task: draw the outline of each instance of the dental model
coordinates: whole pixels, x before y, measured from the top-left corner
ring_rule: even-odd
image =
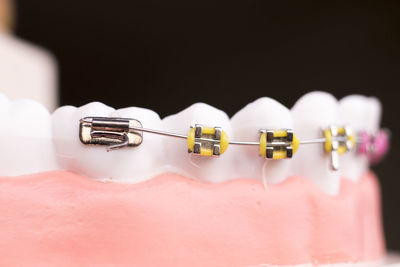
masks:
[[[230,119],[224,112],[205,104],[195,104],[180,112],[162,119],[153,111],[135,107],[116,110],[101,103],[91,103],[79,108],[68,106],[61,107],[51,114],[37,102],[26,100],[11,101],[0,94],[0,233],[0,254],[0,266],[36,265],[67,266],[300,266],[380,266],[386,254],[381,223],[379,186],[368,166],[382,159],[389,149],[389,131],[379,129],[380,105],[375,98],[353,95],[338,101],[328,93],[312,92],[300,98],[291,110],[271,98],[261,98],[243,108]]]

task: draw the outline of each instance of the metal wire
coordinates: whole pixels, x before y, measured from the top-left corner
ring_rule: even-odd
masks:
[[[188,137],[187,135],[179,134],[166,131],[159,130],[146,128],[134,127],[130,127],[130,129],[137,131],[145,132],[159,135],[173,137],[183,139],[187,139]],[[261,142],[253,141],[245,141],[231,140],[233,141],[229,141],[229,145],[233,145],[254,146],[259,146]],[[325,143],[326,142],[326,138],[316,138],[314,139],[305,139],[298,142],[302,145],[311,144]],[[206,142],[217,143],[220,141],[218,140],[207,138],[196,138],[196,140]],[[342,136],[337,136],[339,137],[333,137],[331,138],[335,141],[343,142],[347,141],[347,138]],[[274,146],[284,146],[290,144],[290,142],[274,142]],[[361,141],[361,140],[356,139],[356,143],[362,142]]]

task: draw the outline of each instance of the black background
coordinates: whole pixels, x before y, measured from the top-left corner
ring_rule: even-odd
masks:
[[[400,66],[400,9],[398,3],[384,1],[376,2],[364,1],[362,6],[348,2],[344,5],[332,4],[323,1],[308,3],[301,1],[297,3],[273,1],[242,1],[241,6],[228,2],[202,1],[201,3],[185,1],[92,1],[43,0],[39,1],[18,1],[16,34],[48,49],[58,58],[60,74],[60,104],[80,105],[97,100],[114,107],[141,106],[155,110],[162,117],[180,110],[195,102],[206,102],[225,111],[231,116],[247,103],[263,96],[269,96],[290,107],[303,94],[311,90],[327,90],[339,98],[349,94],[358,93],[378,96],[384,104],[383,124],[391,129],[394,137],[392,151],[387,160],[375,168],[381,179],[385,230],[388,248],[400,250],[400,218],[398,205],[400,200],[400,181],[397,175],[398,167],[399,129],[398,122],[399,110]]]

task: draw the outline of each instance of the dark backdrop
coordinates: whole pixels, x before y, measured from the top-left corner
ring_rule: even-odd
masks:
[[[129,106],[141,106],[153,109],[163,116],[181,110],[194,102],[203,101],[219,108],[232,115],[247,103],[261,96],[270,96],[291,107],[302,94],[311,90],[327,90],[339,98],[352,93],[358,93],[377,96],[382,100],[384,107],[383,125],[390,127],[394,135],[392,152],[387,160],[376,168],[381,180],[383,195],[385,229],[388,247],[400,251],[400,217],[398,205],[400,201],[398,167],[399,131],[398,120],[400,77],[400,11],[399,4],[382,1],[375,3],[366,0],[362,6],[348,2],[344,5],[331,5],[321,1],[312,3],[279,1],[243,1],[242,5],[235,5],[229,2],[202,1],[200,6],[188,1],[114,1],[97,0],[93,1],[42,0],[38,1],[19,1],[17,7],[18,18],[16,32],[20,37],[30,40],[52,51],[58,60],[60,69],[60,104],[81,105],[96,99],[117,108]]]

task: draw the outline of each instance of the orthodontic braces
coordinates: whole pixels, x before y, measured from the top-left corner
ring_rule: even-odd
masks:
[[[82,143],[86,145],[107,145],[107,151],[110,151],[131,146],[133,147],[138,146],[143,142],[143,132],[178,138],[187,140],[188,152],[198,155],[212,157],[218,157],[226,151],[229,145],[240,145],[259,146],[259,155],[267,159],[276,160],[288,158],[292,158],[297,151],[300,145],[313,144],[323,144],[324,151],[330,155],[331,170],[339,170],[339,155],[349,151],[358,146],[358,153],[367,155],[371,162],[376,162],[385,155],[389,147],[389,139],[390,135],[387,129],[381,130],[372,135],[365,132],[361,132],[356,136],[349,127],[330,126],[322,131],[323,137],[313,139],[299,140],[294,132],[290,129],[260,129],[260,141],[229,141],[227,134],[219,127],[207,127],[197,124],[190,128],[188,135],[179,134],[153,129],[143,128],[139,120],[130,118],[108,117],[85,117],[80,119],[79,136]]]

